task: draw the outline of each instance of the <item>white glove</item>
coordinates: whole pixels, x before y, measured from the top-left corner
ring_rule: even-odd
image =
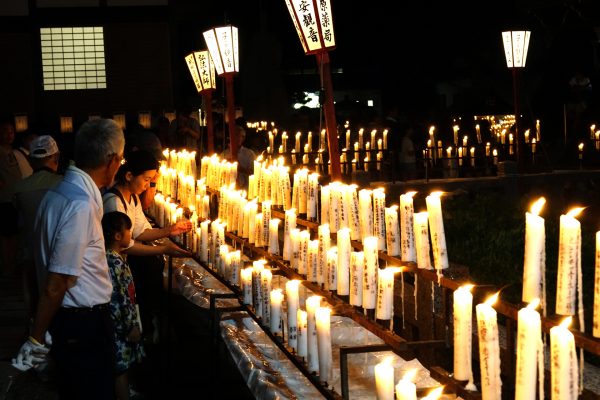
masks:
[[[16,358],[12,360],[12,366],[22,371],[26,371],[33,367],[36,369],[43,369],[46,363],[46,358],[50,350],[49,348],[39,343],[30,336],[27,341],[22,345]]]

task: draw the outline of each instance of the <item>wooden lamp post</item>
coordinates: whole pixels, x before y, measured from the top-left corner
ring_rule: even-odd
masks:
[[[337,126],[334,106],[332,82],[328,51],[335,48],[335,40],[330,0],[285,0],[289,12],[304,50],[306,54],[313,54],[317,57],[322,88],[324,92],[324,110],[328,141],[332,180],[341,180],[341,172],[337,136]]]
[[[207,135],[207,149],[209,154],[214,152],[214,136],[212,114],[212,91],[216,88],[215,75],[215,69],[214,64],[207,50],[192,52],[185,57],[186,62],[191,75],[197,90],[202,96],[205,104]]]
[[[524,155],[524,148],[523,138],[519,131],[519,112],[518,89],[518,71],[525,67],[531,31],[504,31],[502,35],[506,60],[508,68],[512,70],[513,80],[514,109],[515,111],[515,133],[516,151],[517,167],[520,173],[523,169]]]
[[[233,81],[233,76],[239,71],[238,32],[237,27],[229,25],[228,26],[213,28],[203,33],[204,37],[206,43],[215,67],[217,74],[225,78],[227,103],[227,116],[229,129],[231,157],[232,161],[237,159],[238,146],[237,133],[235,127],[235,108]]]

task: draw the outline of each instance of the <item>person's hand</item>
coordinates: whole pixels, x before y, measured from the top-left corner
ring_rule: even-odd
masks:
[[[127,337],[127,341],[129,342],[136,343],[140,341],[141,339],[141,333],[138,325],[135,325],[130,331]]]
[[[27,341],[22,345],[16,358],[12,359],[12,366],[22,371],[28,371],[31,367],[39,370],[43,368],[47,363],[46,359],[50,349],[37,341],[30,336]]]
[[[170,230],[169,235],[172,236],[176,236],[183,233],[190,231],[192,228],[192,223],[188,220],[182,220],[175,223],[175,224],[170,227]]]
[[[175,244],[172,242],[168,242],[164,245],[164,249],[163,253],[171,256],[178,257],[190,257],[191,253],[179,247]]]

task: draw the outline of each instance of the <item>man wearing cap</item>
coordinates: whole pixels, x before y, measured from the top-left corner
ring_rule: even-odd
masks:
[[[19,248],[18,261],[24,274],[25,284],[25,299],[32,318],[35,314],[35,310],[39,297],[40,285],[44,282],[46,271],[41,269],[35,269],[33,258],[33,231],[36,212],[44,196],[49,189],[55,186],[62,180],[62,176],[57,174],[60,154],[55,140],[49,135],[37,136],[30,144],[29,151],[29,161],[33,170],[33,174],[15,184],[13,192],[13,202],[19,214]]]

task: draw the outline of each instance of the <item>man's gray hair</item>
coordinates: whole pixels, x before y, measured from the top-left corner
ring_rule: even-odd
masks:
[[[96,119],[85,122],[80,128],[75,137],[75,153],[74,157],[75,164],[78,168],[93,169],[103,166],[115,155],[119,155],[123,154],[125,141],[123,132],[116,122],[111,119]]]

